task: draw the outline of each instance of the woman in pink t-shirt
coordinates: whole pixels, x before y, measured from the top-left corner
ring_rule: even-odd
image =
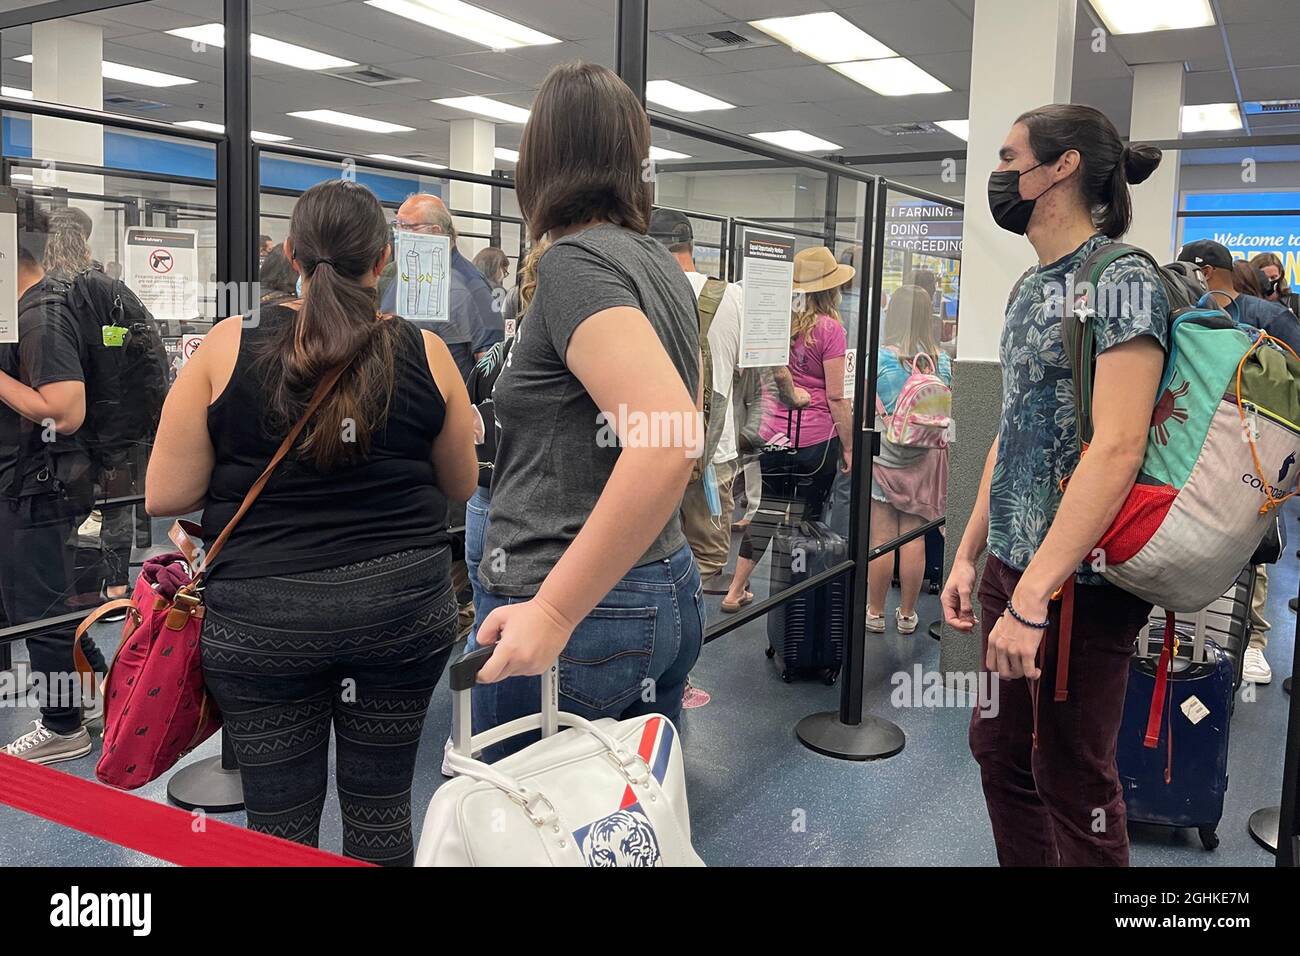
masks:
[[[856,275],[854,267],[837,263],[829,248],[818,247],[801,251],[795,258],[795,300],[792,312],[790,359],[787,367],[794,386],[806,391],[811,401],[801,410],[791,410],[772,394],[765,395],[760,436],[770,448],[759,459],[763,477],[762,506],[742,537],[734,579],[721,607],[725,613],[734,613],[755,599],[747,584],[756,564],[762,558],[778,525],[786,520],[819,520],[838,467],[850,472],[852,460],[851,398],[844,393],[846,333],[839,314],[840,289]],[[783,505],[789,513],[775,514]]]

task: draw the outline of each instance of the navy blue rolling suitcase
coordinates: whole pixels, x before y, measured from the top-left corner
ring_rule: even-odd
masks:
[[[844,641],[847,633],[848,583],[843,576],[780,605],[766,616],[769,644],[767,656],[774,659],[783,680],[790,682],[797,676],[821,677],[827,684],[835,684],[842,666]],[[778,527],[772,537],[772,558],[769,593],[773,595],[847,560],[848,549],[844,539],[819,521],[803,521]]]
[[[1140,652],[1132,661],[1116,759],[1130,822],[1197,829],[1203,846],[1210,851],[1218,846],[1217,827],[1222,815],[1228,780],[1227,757],[1236,668],[1230,656],[1219,644],[1205,637],[1205,612],[1199,612],[1193,625],[1177,623],[1178,653],[1156,657],[1145,655],[1145,634],[1139,641]]]

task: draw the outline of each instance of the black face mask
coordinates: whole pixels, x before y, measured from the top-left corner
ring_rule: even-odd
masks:
[[[1279,279],[1271,279],[1265,276],[1261,276],[1262,293],[1264,297],[1271,297],[1277,290],[1279,283]]]
[[[1024,199],[1020,193],[1020,177],[1045,164],[1040,163],[1022,172],[1015,170],[995,171],[990,174],[988,185],[988,194],[990,210],[997,225],[1006,230],[1021,235],[1025,234],[1037,201],[1050,187],[1034,199]]]

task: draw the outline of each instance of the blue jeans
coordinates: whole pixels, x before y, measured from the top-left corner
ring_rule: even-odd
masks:
[[[490,490],[479,487],[466,505],[464,558],[468,577],[472,588],[475,613],[475,623],[468,637],[467,650],[472,650],[477,646],[476,637],[478,622],[484,619],[487,612],[483,606],[484,591],[478,580],[478,569],[481,561],[488,522],[488,516],[491,497]]]
[[[684,546],[669,558],[632,568],[577,627],[559,658],[560,709],[590,719],[605,717],[626,719],[653,712],[677,722],[686,681],[701,649],[705,627],[702,587],[697,567],[689,546]],[[473,695],[473,727],[475,734],[540,710],[540,677],[516,677],[494,684],[477,686]],[[496,607],[528,600],[484,592],[480,602],[476,591],[476,615],[479,622]],[[485,759],[494,760],[516,751],[538,738],[536,734],[517,737],[486,752]]]

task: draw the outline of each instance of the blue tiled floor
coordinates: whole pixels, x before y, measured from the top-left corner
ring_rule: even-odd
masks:
[[[892,759],[867,763],[842,762],[810,752],[797,741],[792,728],[806,714],[838,708],[840,688],[813,682],[784,685],[765,656],[765,627],[760,620],[706,647],[692,680],[713,694],[712,703],[683,717],[694,840],[705,861],[715,865],[991,865],[995,858],[976,768],[966,747],[967,708],[914,709],[890,706],[891,675],[920,664],[927,670],[938,669],[938,644],[926,635],[924,626],[937,617],[937,599],[925,596],[920,609],[923,626],[912,638],[890,634],[868,639],[864,710],[894,721],[907,733],[907,747]],[[1132,862],[1138,866],[1272,865],[1272,857],[1256,845],[1245,829],[1250,812],[1279,800],[1287,699],[1279,686],[1291,667],[1295,618],[1285,604],[1297,591],[1297,560],[1289,551],[1284,563],[1273,570],[1267,617],[1275,624],[1268,657],[1275,671],[1274,683],[1258,690],[1256,702],[1238,704],[1232,726],[1229,791],[1217,852],[1203,851],[1193,831],[1144,830],[1133,833]],[[156,861],[0,806],[0,865],[155,865]],[[424,736],[413,795],[418,819],[441,778],[439,766],[450,721],[450,699],[444,683],[435,695]],[[0,738],[9,739],[26,729],[35,712],[8,706],[0,708]],[[342,840],[337,805],[331,795],[322,829],[322,847],[337,850]],[[93,757],[59,765],[61,770],[93,779]],[[163,800],[166,790],[165,778],[138,791],[144,799]],[[199,757],[219,752],[215,737],[198,750]],[[101,627],[97,638],[111,646],[111,627]],[[222,818],[242,823],[242,813]],[[712,614],[720,598],[710,598]]]

